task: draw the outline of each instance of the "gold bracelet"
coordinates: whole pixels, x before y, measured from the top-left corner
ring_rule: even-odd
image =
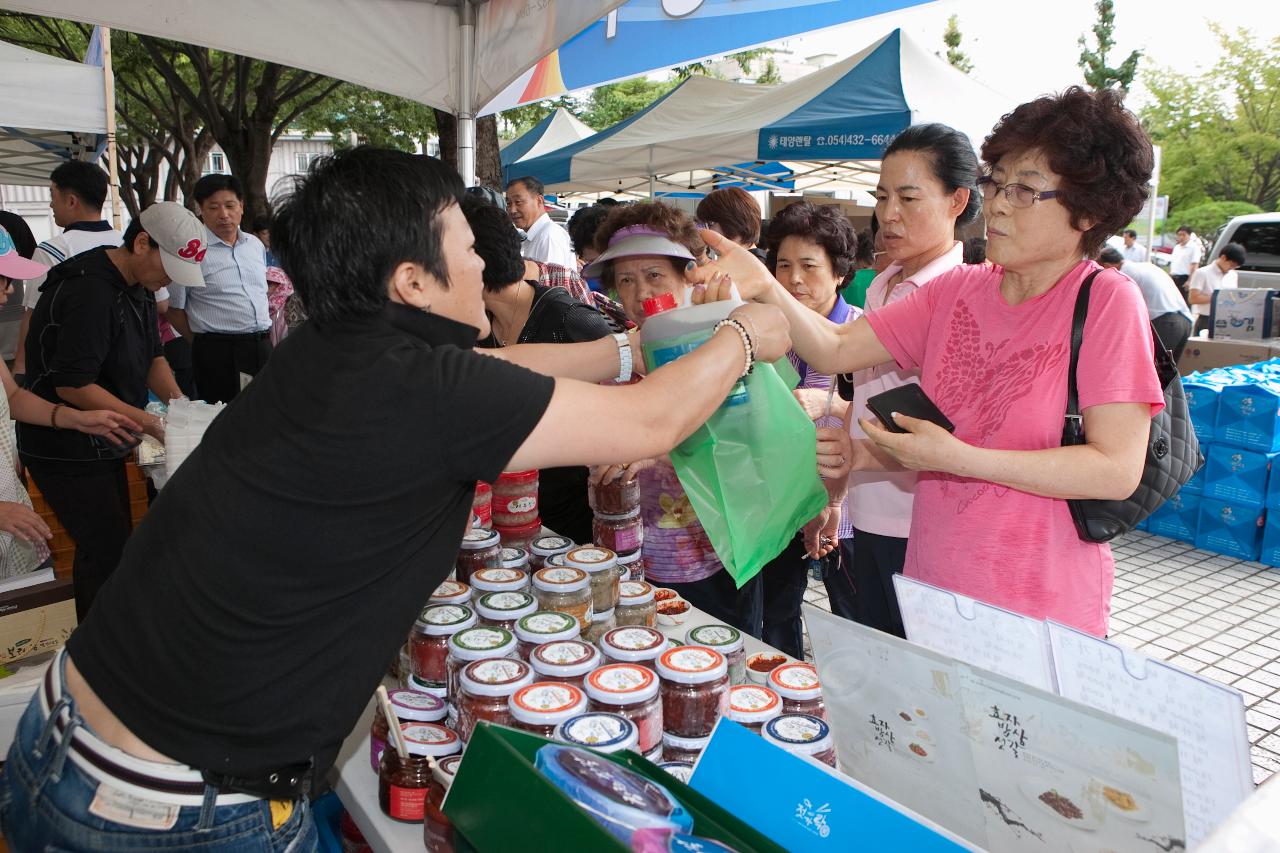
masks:
[[[50,418],[50,425],[55,431],[59,431],[61,429],[57,423],[57,414],[59,410],[65,407],[65,403],[57,403],[52,407]]]

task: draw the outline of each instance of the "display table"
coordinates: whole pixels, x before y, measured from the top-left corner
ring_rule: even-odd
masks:
[[[370,765],[369,731],[373,714],[372,699],[359,722],[343,744],[335,766],[337,777],[334,787],[342,802],[368,843],[376,853],[397,853],[423,849],[423,828],[421,824],[406,824],[391,819],[383,814],[378,803],[378,789],[377,778]],[[676,626],[658,625],[658,629],[668,637],[682,642],[687,632],[692,628],[718,621],[704,612],[691,607],[683,623]],[[752,637],[744,635],[747,656],[758,652],[783,654]]]

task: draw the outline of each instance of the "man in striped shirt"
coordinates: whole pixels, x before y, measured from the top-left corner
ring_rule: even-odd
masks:
[[[64,229],[63,233],[54,236],[38,245],[31,259],[49,267],[54,267],[66,260],[100,246],[119,247],[123,236],[100,216],[108,191],[107,174],[95,164],[73,160],[59,165],[50,175],[50,205],[56,225]],[[25,342],[32,314],[38,301],[46,275],[25,281],[22,302],[24,308],[14,358],[14,373],[20,384],[26,371],[25,356]]]

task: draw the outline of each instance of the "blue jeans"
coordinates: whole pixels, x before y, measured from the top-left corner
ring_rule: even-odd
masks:
[[[200,850],[209,853],[311,853],[317,849],[316,829],[306,798],[293,804],[292,814],[275,830],[270,805],[266,799],[227,805],[216,805],[217,789],[207,788],[203,805],[176,806],[176,819],[170,829],[144,829],[103,819],[89,810],[101,786],[98,779],[84,771],[67,752],[71,738],[61,738],[46,725],[58,711],[46,718],[38,693],[25,711],[0,776],[0,827],[10,850],[19,853],[30,851],[106,851]],[[70,712],[70,731],[85,724],[69,694],[61,699]]]

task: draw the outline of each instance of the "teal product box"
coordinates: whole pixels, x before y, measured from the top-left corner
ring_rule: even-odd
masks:
[[[1280,512],[1268,512],[1264,526],[1261,550],[1259,561],[1270,566],[1280,566]]]
[[[1263,507],[1267,498],[1269,474],[1276,455],[1257,452],[1226,444],[1215,444],[1208,451],[1204,468],[1203,493],[1205,497],[1229,503]]]
[[[1280,510],[1280,476],[1274,476],[1268,479],[1268,485],[1266,495],[1264,501],[1264,507],[1268,509],[1275,509]]]
[[[1199,381],[1192,377],[1183,380],[1183,386],[1187,401],[1189,413],[1195,433],[1202,444],[1213,441],[1215,432],[1220,394],[1223,389],[1223,384]]]
[[[1199,525],[1201,496],[1187,493],[1185,489],[1175,494],[1148,517],[1147,530],[1151,533],[1183,541],[1195,543]]]
[[[1135,531],[1136,530],[1144,531],[1148,530],[1149,517],[1145,517],[1134,526]]]
[[[1215,428],[1215,441],[1266,453],[1280,451],[1280,383],[1270,382],[1248,382],[1242,384],[1224,387],[1220,393]]]
[[[1195,540],[1195,547],[1256,562],[1260,558],[1265,512],[1262,508],[1240,504],[1233,504],[1205,497],[1200,500],[1199,526]]]
[[[1208,466],[1207,461],[1214,445],[1202,443],[1200,449],[1205,461],[1182,487],[1180,491],[1186,494],[1203,494]]]

